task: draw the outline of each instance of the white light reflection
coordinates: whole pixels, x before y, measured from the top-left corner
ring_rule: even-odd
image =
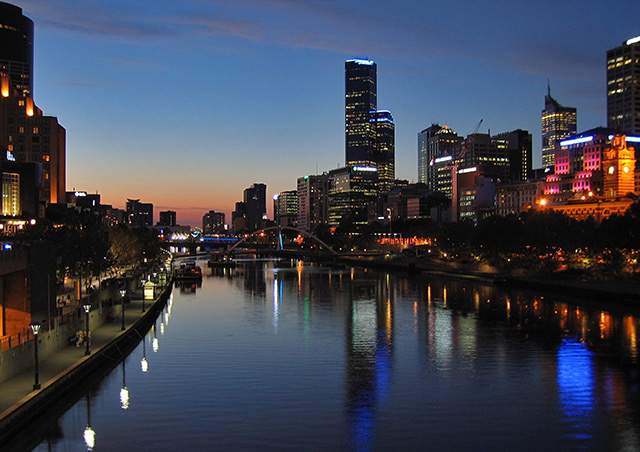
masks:
[[[154,353],[157,352],[158,352],[159,346],[159,342],[157,338],[154,338],[152,342],[152,348]]]
[[[126,386],[120,389],[120,396],[121,408],[126,411],[129,407],[129,391],[127,387]]]
[[[141,360],[141,368],[144,373],[148,372],[149,365],[148,362],[144,356]]]
[[[88,450],[92,451],[95,445],[95,432],[91,429],[90,425],[89,427],[88,425],[84,431],[83,437],[84,435],[84,440]]]

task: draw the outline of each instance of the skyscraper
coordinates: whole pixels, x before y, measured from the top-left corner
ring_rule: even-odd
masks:
[[[34,24],[30,19],[22,15],[22,9],[18,7],[4,2],[0,2],[0,74],[6,74],[9,78],[9,86],[2,86],[3,97],[8,97],[9,90],[16,90],[21,97],[33,97],[33,38]]]
[[[391,113],[386,110],[371,111],[370,121],[374,135],[374,142],[371,157],[372,163],[378,168],[378,193],[385,193],[389,191],[394,184],[395,178],[395,125]]]
[[[429,166],[430,160],[428,151],[429,139],[442,129],[442,127],[435,123],[418,133],[418,182],[421,183],[428,184]]]
[[[328,187],[329,181],[327,173],[320,175],[308,175],[297,179],[297,199],[298,203],[297,218],[297,227],[306,231],[314,231],[319,225],[327,223],[328,215]]]
[[[628,40],[618,47],[607,51],[607,123],[608,127],[627,134],[640,134],[640,36]]]
[[[371,154],[374,138],[374,132],[370,120],[370,112],[377,110],[377,66],[373,60],[354,59],[345,61],[345,157],[346,165],[370,165]]]
[[[548,92],[545,98],[545,107],[542,113],[542,166],[545,171],[553,171],[556,146],[563,139],[576,133],[577,127],[577,113],[575,108],[563,106],[552,97],[550,93],[550,87],[548,87]]]

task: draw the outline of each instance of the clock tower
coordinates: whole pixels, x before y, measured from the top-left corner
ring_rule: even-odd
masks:
[[[635,151],[633,147],[628,147],[626,143],[626,136],[622,135],[615,135],[609,147],[604,151],[602,163],[604,198],[617,198],[622,197],[635,190],[635,184],[634,175],[636,162],[635,155]]]

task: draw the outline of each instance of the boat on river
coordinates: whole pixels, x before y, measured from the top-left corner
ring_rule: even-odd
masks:
[[[208,262],[208,268],[233,268],[236,266],[236,262],[232,259],[230,255],[217,253],[212,255]]]
[[[175,280],[183,281],[188,280],[193,281],[202,280],[202,271],[200,267],[196,265],[195,261],[187,261],[180,264],[178,268],[174,269],[173,276]]]

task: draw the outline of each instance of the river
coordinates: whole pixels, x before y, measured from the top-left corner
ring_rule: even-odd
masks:
[[[166,451],[300,451],[640,451],[639,339],[640,319],[637,312],[593,303],[426,275],[411,277],[356,268],[329,268],[302,262],[246,261],[235,269],[211,270],[201,263],[205,276],[201,285],[176,286],[169,303],[138,348],[118,367],[51,424],[35,451],[116,451],[139,450]]]

